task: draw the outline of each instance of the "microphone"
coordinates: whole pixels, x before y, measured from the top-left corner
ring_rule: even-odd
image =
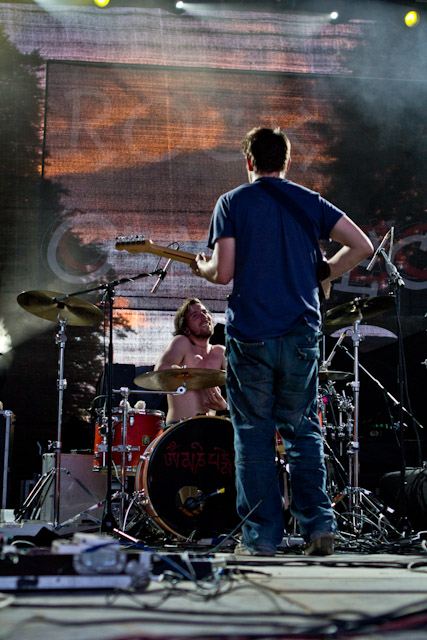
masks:
[[[198,497],[194,497],[190,496],[184,501],[183,508],[184,511],[187,510],[193,515],[198,515],[204,508],[207,496],[205,494],[201,493]]]
[[[322,372],[327,371],[328,367],[330,366],[333,356],[334,356],[337,349],[339,347],[346,336],[347,332],[347,330],[345,330],[340,336],[337,341],[332,350],[329,356],[325,362],[319,367],[319,373]]]
[[[367,271],[371,271],[379,255],[384,248],[388,240],[391,236],[392,232],[394,233],[394,228],[391,228],[385,235],[382,240],[380,244],[377,248],[370,262],[366,268]]]
[[[164,279],[166,277],[167,271],[172,259],[170,257],[166,263],[160,274],[159,274],[158,278],[151,291],[152,294],[157,292],[158,289],[161,283]]]
[[[388,256],[388,257],[391,262],[393,246],[394,242],[394,228],[393,226],[390,230],[390,242]]]
[[[222,488],[216,490],[211,493],[207,494],[196,487],[192,486],[184,486],[178,492],[176,498],[176,507],[187,515],[191,517],[200,515],[203,510],[208,499],[216,495],[225,493],[226,489]]]
[[[188,516],[193,517],[200,514],[205,504],[206,496],[201,490],[194,486],[183,486],[178,492],[176,496],[176,507]]]

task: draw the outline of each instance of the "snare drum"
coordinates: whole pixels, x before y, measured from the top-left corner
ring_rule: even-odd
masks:
[[[165,416],[162,411],[129,409],[127,415],[125,449],[126,455],[126,473],[132,476],[136,473],[140,457],[153,440],[161,434],[164,428]],[[95,427],[95,433],[93,471],[107,471],[107,444],[108,418],[101,409]],[[122,457],[121,451],[123,426],[123,407],[112,409],[112,462],[118,471],[121,471]]]
[[[138,466],[135,481],[135,496],[141,506],[158,527],[181,538],[187,538],[192,534],[193,539],[210,538],[231,531],[239,522],[235,506],[234,437],[231,421],[227,418],[211,416],[196,416],[173,425],[155,440],[145,451]]]

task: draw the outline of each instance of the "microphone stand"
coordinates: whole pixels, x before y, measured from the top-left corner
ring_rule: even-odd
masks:
[[[401,324],[401,288],[405,286],[404,280],[398,271],[395,265],[391,262],[391,258],[383,248],[379,251],[384,258],[390,287],[395,295],[396,305],[396,317],[398,344],[398,377],[399,399],[399,417],[398,421],[399,429],[399,439],[401,454],[400,485],[401,512],[402,514],[401,523],[402,534],[405,538],[410,532],[410,525],[407,517],[406,484],[406,462],[403,415],[404,386],[405,382],[404,377],[404,353],[403,336]]]
[[[153,276],[162,276],[164,269],[158,269],[148,273],[144,272],[132,277],[127,277],[100,284],[88,289],[63,295],[56,298],[57,303],[73,296],[77,296],[97,291],[104,291],[102,302],[108,300],[109,310],[109,342],[107,372],[107,418],[108,422],[107,443],[107,489],[104,514],[101,526],[101,532],[111,533],[118,527],[112,511],[112,425],[113,375],[113,306],[116,286],[142,278]]]
[[[370,379],[378,386],[386,397],[390,399],[395,407],[400,406],[400,402],[390,393],[378,379],[374,377],[370,371],[359,362],[359,367],[363,372],[367,374]],[[424,427],[406,407],[402,405],[402,411],[405,412],[420,429],[424,429]],[[350,352],[344,344],[334,345],[339,347],[354,361],[354,356]]]

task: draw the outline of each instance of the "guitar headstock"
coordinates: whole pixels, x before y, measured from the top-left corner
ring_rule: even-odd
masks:
[[[149,252],[149,247],[153,242],[142,235],[133,235],[131,236],[121,236],[116,238],[115,247],[118,250],[124,250],[131,253],[136,253]]]

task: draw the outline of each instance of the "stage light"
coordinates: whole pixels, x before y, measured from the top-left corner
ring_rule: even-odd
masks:
[[[108,5],[110,0],[93,0],[96,5],[101,8],[103,8],[107,6]]]
[[[331,21],[335,22],[338,18],[339,17],[339,13],[337,11],[333,11],[330,13],[330,17]]]
[[[420,18],[418,12],[414,10],[412,10],[405,15],[405,25],[411,28],[416,26],[419,22]]]
[[[183,9],[184,5],[184,2],[182,0],[178,0],[175,5],[177,9]]]

